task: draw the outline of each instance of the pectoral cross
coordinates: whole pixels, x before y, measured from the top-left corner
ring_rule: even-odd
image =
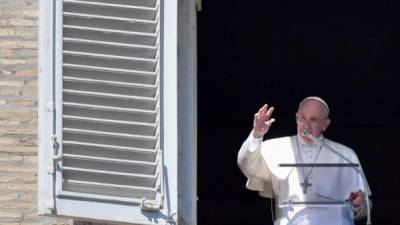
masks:
[[[301,185],[303,189],[303,193],[306,194],[307,192],[308,187],[311,187],[312,185],[312,184],[308,182],[308,178],[305,178],[303,183],[300,183],[300,185]]]

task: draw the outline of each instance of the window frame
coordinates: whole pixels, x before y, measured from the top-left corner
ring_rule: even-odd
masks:
[[[58,215],[84,219],[143,224],[164,224],[173,223],[182,220],[196,224],[196,205],[197,201],[196,188],[196,123],[192,123],[196,118],[195,73],[195,63],[191,64],[183,76],[177,76],[181,69],[177,62],[183,57],[178,55],[178,13],[189,9],[178,5],[178,0],[161,1],[161,34],[160,64],[161,82],[161,144],[164,156],[164,170],[165,174],[164,181],[165,195],[163,201],[163,207],[158,211],[144,211],[137,205],[122,204],[115,202],[83,201],[79,198],[60,198],[55,196],[60,191],[54,183],[58,179],[54,179],[61,174],[54,174],[55,158],[57,157],[54,146],[59,142],[60,134],[56,128],[56,123],[61,120],[56,116],[60,106],[55,103],[60,101],[61,94],[54,93],[56,89],[61,87],[60,78],[55,76],[62,70],[55,66],[61,63],[60,38],[61,29],[57,24],[57,18],[61,18],[60,0],[53,1],[39,0],[39,71],[38,80],[39,84],[38,97],[38,133],[39,137],[38,150],[38,212],[42,215]],[[195,46],[191,45],[186,51],[189,56],[185,61],[195,62]],[[178,90],[179,81],[190,78],[191,86],[182,90]],[[178,150],[188,152],[182,157],[178,157]],[[179,114],[185,115],[185,121],[180,121]],[[180,170],[190,169],[187,172],[178,173],[178,164]],[[178,106],[178,102],[181,95],[185,97]],[[190,3],[190,8],[194,6],[194,1],[185,1]],[[178,199],[178,191],[184,195]],[[181,185],[189,185],[189,190]],[[182,210],[182,215],[178,215],[178,210]],[[184,33],[186,28],[179,32]],[[191,38],[190,43],[196,40]]]

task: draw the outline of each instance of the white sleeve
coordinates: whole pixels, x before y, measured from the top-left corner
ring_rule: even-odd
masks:
[[[243,173],[248,179],[246,183],[246,188],[255,191],[259,191],[261,196],[268,197],[272,197],[273,193],[271,173],[267,167],[261,152],[262,138],[254,138],[253,134],[251,133],[248,138],[244,141],[238,154],[237,162],[240,169]]]
[[[257,150],[257,148],[261,145],[262,141],[262,137],[258,138],[255,138],[253,135],[253,133],[251,133],[248,138],[247,141],[247,147],[250,152],[253,152]]]

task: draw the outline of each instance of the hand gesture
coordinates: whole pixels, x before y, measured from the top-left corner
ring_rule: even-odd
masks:
[[[267,104],[264,105],[264,106],[260,108],[258,112],[254,115],[253,129],[252,133],[255,138],[259,138],[263,136],[263,135],[267,133],[272,123],[275,122],[275,118],[271,118],[272,113],[274,109],[273,107],[268,108]]]
[[[357,192],[352,192],[349,197],[349,199],[352,203],[354,207],[357,207],[364,204],[364,192],[360,190]]]

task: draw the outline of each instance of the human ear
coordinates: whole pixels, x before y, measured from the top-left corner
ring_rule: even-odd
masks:
[[[328,118],[327,117],[324,121],[322,129],[324,131],[326,131],[331,122],[332,121]]]

